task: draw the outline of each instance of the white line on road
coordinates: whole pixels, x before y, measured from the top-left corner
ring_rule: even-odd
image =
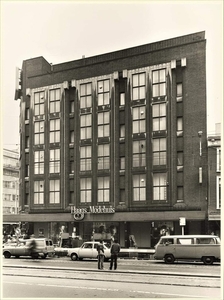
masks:
[[[210,297],[203,296],[199,296],[191,295],[193,296],[188,295],[178,294],[164,293],[156,292],[138,291],[130,290],[130,292],[135,293],[147,294],[162,295],[180,297],[186,297],[191,298],[189,297],[200,298],[208,298]],[[96,287],[92,287],[70,286],[66,286],[66,288],[81,289],[93,290],[106,291],[119,292],[119,289],[103,288]],[[50,287],[60,287],[59,285],[45,284],[40,283],[36,284],[37,283],[32,283],[16,282],[4,281],[4,283],[13,284],[20,284],[25,285],[23,284],[30,285],[35,285]]]

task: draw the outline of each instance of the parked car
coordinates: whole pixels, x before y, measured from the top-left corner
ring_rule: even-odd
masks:
[[[16,256],[14,257],[19,258],[21,256],[31,256],[30,247],[30,246],[32,239],[26,239],[28,240],[19,241],[15,244],[16,243],[10,243],[4,244],[3,250],[3,254],[5,258],[9,258],[12,256]],[[36,246],[36,248],[32,255],[33,258],[38,258],[39,256],[45,258],[48,256],[53,256],[55,252],[52,240],[45,238],[35,238]]]
[[[68,249],[68,256],[72,258],[70,259],[74,261],[78,260],[81,260],[85,258],[90,259],[97,259],[98,252],[97,251],[97,244],[98,246],[99,242],[94,242],[90,241],[92,242],[86,242],[81,245],[81,247],[72,248]],[[110,248],[105,245],[107,244],[104,244],[104,251],[105,261],[109,260],[110,256],[111,258]]]
[[[173,235],[169,236],[162,236],[159,241],[155,247],[155,252],[154,259],[163,259],[167,263],[174,263],[175,261],[186,260],[190,260],[201,261],[207,265],[212,265],[216,261],[220,261],[221,249],[220,251],[221,246],[221,242],[219,236],[209,235]]]

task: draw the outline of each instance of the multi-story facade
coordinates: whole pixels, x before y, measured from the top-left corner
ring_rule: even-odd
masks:
[[[18,214],[19,210],[19,155],[18,151],[14,150],[3,149],[3,188],[2,197],[3,199],[2,204],[2,208],[3,214]]]
[[[213,135],[209,135],[207,140],[208,144],[208,213],[209,229],[209,233],[213,233],[220,236],[221,226],[221,222],[220,224],[221,218],[221,142],[220,123],[216,123],[216,133]]]
[[[56,240],[61,231],[80,236],[85,240],[102,237],[109,240],[115,234],[122,246],[129,246],[136,242],[138,247],[153,247],[161,234],[172,233],[181,233],[183,227],[185,233],[205,233],[207,229],[207,180],[206,97],[206,69],[205,65],[206,51],[205,31],[184,36],[55,65],[49,64],[43,57],[39,57],[23,61],[21,73],[21,91],[17,91],[17,95],[21,94],[20,134],[21,146],[20,200],[21,212],[19,221],[28,223],[35,235],[44,234]]]

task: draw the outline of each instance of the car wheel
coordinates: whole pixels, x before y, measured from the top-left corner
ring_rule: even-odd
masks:
[[[78,257],[76,253],[72,253],[71,256],[71,260],[76,261],[78,260]]]
[[[5,258],[10,258],[11,257],[11,253],[9,252],[4,252],[4,254],[3,254]]]
[[[165,263],[170,264],[174,263],[174,259],[175,260],[173,255],[171,254],[167,254],[169,255],[166,255],[164,259],[165,261]]]
[[[202,258],[204,264],[207,265],[212,265],[214,261],[214,257],[206,256],[204,258],[203,256],[203,260]]]

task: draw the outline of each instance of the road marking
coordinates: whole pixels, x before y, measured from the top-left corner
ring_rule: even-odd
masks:
[[[133,293],[148,294],[160,295],[171,296],[193,298],[209,298],[211,297],[190,295],[176,294],[166,293],[154,292],[142,291],[138,291],[130,290],[129,292]],[[64,286],[65,288],[82,289],[92,290],[107,291],[118,292],[123,290],[107,288],[94,287],[90,287],[72,286]],[[60,288],[62,286],[50,284],[37,283],[39,284],[33,283],[16,282],[4,281],[4,283],[12,284],[31,285],[36,285],[50,287],[58,287]]]

